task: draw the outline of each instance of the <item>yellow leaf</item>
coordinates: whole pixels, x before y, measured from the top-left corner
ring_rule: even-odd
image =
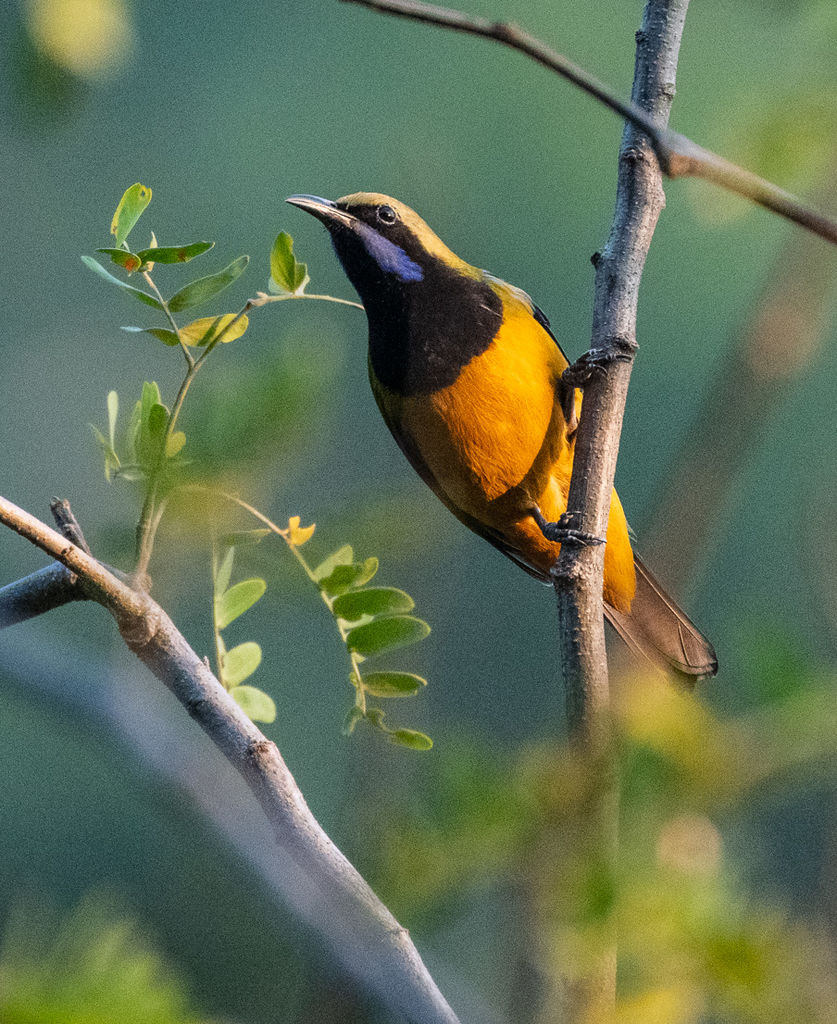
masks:
[[[288,528],[289,540],[291,544],[298,547],[304,545],[311,537],[314,534],[316,527],[315,523],[303,528],[300,527],[300,516],[292,516],[288,522]]]
[[[225,314],[220,316],[200,318],[182,328],[180,332],[183,339],[187,345],[202,346],[211,342],[220,335],[222,343],[228,343],[242,336],[249,326],[248,316],[244,315],[237,318],[235,314]],[[234,324],[231,328],[227,329],[234,320]]]
[[[176,431],[168,439],[166,446],[166,455],[169,459],[175,456],[182,450],[186,442],[186,438],[185,433],[181,431]]]

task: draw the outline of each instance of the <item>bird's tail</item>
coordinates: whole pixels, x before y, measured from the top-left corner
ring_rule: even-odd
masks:
[[[606,604],[605,613],[607,619],[631,649],[668,673],[690,689],[700,677],[715,675],[719,666],[713,646],[700,632],[635,554],[636,590],[629,613],[620,612]]]

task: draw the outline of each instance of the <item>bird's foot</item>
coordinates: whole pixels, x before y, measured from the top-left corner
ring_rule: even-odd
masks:
[[[568,511],[561,515],[556,522],[548,522],[537,507],[532,512],[532,516],[546,539],[551,542],[565,544],[574,544],[580,546],[594,546],[606,544],[605,539],[577,528],[581,518],[581,513],[577,511]]]
[[[632,362],[638,346],[632,339],[614,336],[608,339],[607,347],[593,348],[586,352],[576,361],[564,370],[562,378],[569,386],[581,388],[596,374],[603,374],[609,365],[615,362]]]

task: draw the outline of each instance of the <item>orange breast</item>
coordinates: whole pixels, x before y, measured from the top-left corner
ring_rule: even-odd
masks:
[[[549,521],[556,521],[566,509],[574,446],[567,441],[565,420],[555,391],[567,362],[552,338],[533,317],[529,308],[514,293],[504,296],[505,320],[491,346],[467,364],[453,384],[430,395],[394,396],[378,385],[374,387],[383,415],[410,460],[448,506],[485,534],[499,537],[518,559],[546,578],[560,551],[560,545],[547,541],[529,513],[535,503]],[[614,490],[611,506],[605,557],[605,601],[627,612],[635,589],[633,558],[624,513]]]

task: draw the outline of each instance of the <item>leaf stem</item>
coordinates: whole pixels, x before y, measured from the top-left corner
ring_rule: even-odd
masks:
[[[291,300],[306,299],[324,301],[345,305],[363,310],[366,308],[360,303],[352,300],[348,300],[325,294],[292,293],[273,295],[260,291],[255,299],[250,300],[252,307],[260,307],[275,302],[281,302]]]
[[[154,540],[163,510],[162,506],[158,514],[155,508],[163,469],[166,459],[166,451],[186,395],[197,372],[200,364],[190,357],[190,364],[178,391],[163,434],[156,462],[149,476],[147,487],[139,522],[137,528],[137,563],[135,569],[135,576],[139,581],[145,577],[153,548]]]
[[[187,360],[187,370],[172,407],[161,442],[156,463],[149,477],[147,489],[137,529],[137,563],[134,576],[142,580],[146,574],[162,512],[158,515],[154,514],[162,472],[166,461],[166,453],[187,393],[196,375],[210,353],[239,320],[252,308],[249,300],[230,322],[223,327],[209,343],[197,359],[192,356],[184,342],[173,316],[147,271],[145,277],[158,296],[182,347]]]
[[[183,340],[180,330],[171,312],[167,302],[154,281],[151,276],[150,271],[144,271],[143,276],[149,286],[156,296],[171,327],[176,336],[185,358],[188,366],[191,367],[195,361],[187,346]]]

